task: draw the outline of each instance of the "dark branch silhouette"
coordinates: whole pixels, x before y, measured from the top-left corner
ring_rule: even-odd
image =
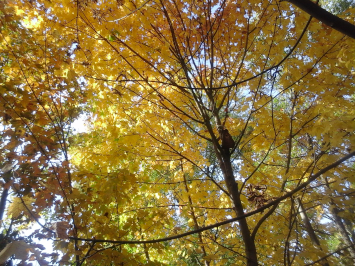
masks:
[[[313,17],[317,19],[328,26],[354,39],[355,39],[355,25],[351,24],[351,23],[340,18],[327,11],[315,3],[309,0],[286,0],[284,1],[289,2],[296,6]]]

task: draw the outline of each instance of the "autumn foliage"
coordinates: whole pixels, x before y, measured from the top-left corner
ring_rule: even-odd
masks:
[[[23,261],[37,261],[42,265],[328,265],[350,265],[355,263],[354,193],[355,185],[355,41],[285,1],[271,1],[89,0],[8,0],[0,2],[0,96],[1,132],[0,155],[2,194],[0,205],[1,224],[0,249],[5,250],[7,243],[24,239],[32,251]],[[355,25],[355,10],[350,8],[337,16]],[[54,251],[40,250],[43,238],[51,241]],[[85,130],[78,130],[77,122],[85,121]]]

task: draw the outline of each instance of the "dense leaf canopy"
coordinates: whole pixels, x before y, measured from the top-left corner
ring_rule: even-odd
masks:
[[[6,250],[10,245],[29,245],[33,254],[20,259],[37,261],[42,265],[315,265],[349,265],[355,263],[354,198],[355,186],[355,41],[343,31],[328,21],[319,21],[289,2],[272,0],[264,1],[215,0],[197,1],[165,0],[6,0],[0,2],[0,95],[1,131],[0,154],[2,193],[0,205],[1,224],[0,249]],[[355,10],[346,5],[347,10],[338,10],[337,18],[342,23],[355,24]],[[40,251],[42,239],[52,240],[54,252]],[[6,261],[14,253],[7,251],[0,254],[0,260]],[[85,121],[85,128],[78,131],[78,123]],[[319,5],[314,12],[323,12]]]

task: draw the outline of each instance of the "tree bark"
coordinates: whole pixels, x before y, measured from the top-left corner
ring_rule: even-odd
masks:
[[[302,220],[310,237],[313,244],[319,247],[320,250],[322,250],[319,240],[316,235],[314,230],[309,220],[307,215],[300,198],[296,198],[296,204],[298,208],[298,213],[299,213]],[[320,263],[325,266],[329,266],[329,263],[324,258],[325,262]]]
[[[355,233],[353,229],[353,223],[347,219],[345,218],[343,218],[343,222],[345,223],[347,231],[348,231],[351,236],[351,240],[354,244],[355,242]]]
[[[1,196],[0,205],[0,220],[4,219],[3,218],[4,212],[5,212],[6,202],[8,194],[8,190],[7,188],[3,188],[3,191]]]
[[[353,243],[350,238],[347,232],[344,224],[338,214],[339,212],[339,210],[331,200],[333,208],[330,208],[331,210],[332,215],[334,219],[336,227],[338,230],[344,243],[346,246],[350,246],[348,249],[348,250],[353,261],[355,266],[355,249]]]
[[[296,6],[313,17],[332,28],[354,39],[355,39],[355,25],[352,24],[336,16],[322,8],[320,6],[313,2],[309,0],[285,0],[283,1],[289,2]]]
[[[3,218],[6,206],[6,203],[9,191],[8,186],[4,187],[6,186],[4,185],[0,201],[0,220],[4,219]],[[12,175],[12,166],[9,162],[8,164],[4,164],[6,165],[0,170],[0,172],[4,172],[1,175],[5,183],[5,184],[9,182],[10,182]]]
[[[229,193],[232,197],[233,202],[235,211],[237,216],[240,216],[244,214],[244,211],[240,197],[240,194],[238,190],[238,184],[236,183],[230,158],[230,154],[229,149],[220,149],[222,150],[221,154],[222,162],[220,162],[222,171],[223,171],[224,177]],[[257,258],[257,254],[254,240],[252,239],[250,231],[245,217],[244,219],[239,220],[239,224],[245,246],[245,251],[247,259],[247,266],[257,266],[258,264]]]
[[[330,206],[330,211],[334,219],[335,224],[340,234],[342,239],[346,246],[349,246],[348,250],[350,254],[351,259],[353,260],[355,266],[355,257],[354,238],[354,234],[351,225],[351,231],[349,232],[352,238],[351,239],[346,229],[346,224],[347,222],[344,218],[344,223],[343,220],[338,214],[340,211],[336,204],[335,203],[332,197],[330,198],[330,202],[331,208]],[[332,196],[332,191],[329,183],[327,178],[325,178],[325,180],[327,187],[331,194]]]

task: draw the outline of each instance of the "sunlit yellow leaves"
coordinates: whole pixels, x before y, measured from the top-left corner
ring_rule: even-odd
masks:
[[[354,148],[353,60],[354,43],[313,19],[305,31],[309,15],[291,7],[285,2],[212,1],[208,3],[196,1],[56,1],[39,1],[34,4],[13,0],[18,5],[13,12],[22,17],[18,35],[5,30],[0,51],[3,60],[0,91],[2,95],[1,116],[7,129],[4,134],[3,159],[28,163],[15,170],[22,192],[34,196],[37,213],[52,212],[51,220],[69,221],[68,235],[91,239],[122,240],[145,240],[161,238],[186,232],[236,216],[231,193],[226,185],[224,165],[230,163],[240,191],[236,191],[246,212],[253,211],[307,182],[318,171],[330,165]],[[193,263],[216,265],[242,265],[246,256],[239,222],[235,222],[183,238],[157,245],[121,245],[93,242],[57,246],[58,250],[77,255],[89,264],[106,265],[123,262],[128,265],[160,263],[186,265]],[[270,216],[262,218],[271,208],[247,218],[248,230],[253,231],[260,264],[271,265],[285,264],[284,257],[296,254],[295,263],[300,265],[324,255],[310,241],[290,197],[280,202]],[[328,171],[299,193],[314,224],[326,232],[323,240],[334,231],[332,226],[321,226],[334,193],[350,192],[350,165],[343,164],[338,171]],[[84,133],[72,135],[70,125],[81,113],[85,111],[88,127]],[[227,150],[221,148],[220,127],[227,129],[238,146]],[[352,203],[340,196],[332,202],[344,210]],[[24,211],[12,205],[10,212],[18,218]],[[257,189],[253,199],[247,190],[248,184]],[[64,260],[76,259],[66,254]]]
[[[30,197],[26,196],[23,197],[15,197],[11,203],[8,209],[7,214],[11,216],[14,219],[16,219],[23,215],[25,215],[28,217],[32,216],[31,215],[29,211],[33,210],[31,205],[34,201],[34,199]]]

